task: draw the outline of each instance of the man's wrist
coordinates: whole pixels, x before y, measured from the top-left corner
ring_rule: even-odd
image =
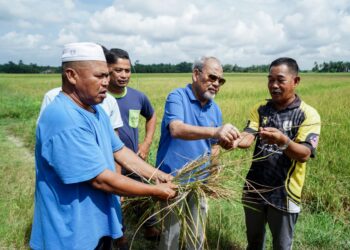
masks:
[[[218,132],[220,128],[221,127],[212,127],[211,130],[212,130],[212,134],[211,138],[218,139],[219,139]]]
[[[288,136],[287,138],[287,142],[282,145],[278,146],[279,150],[281,150],[282,151],[287,149],[291,142],[291,140]]]

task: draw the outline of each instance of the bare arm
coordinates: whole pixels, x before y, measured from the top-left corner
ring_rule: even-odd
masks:
[[[269,144],[278,144],[276,145],[281,146],[287,144],[288,144],[288,146],[284,151],[285,154],[290,158],[300,162],[305,162],[309,159],[311,154],[311,150],[307,147],[303,145],[290,140],[290,139],[279,130],[275,128],[267,127],[265,128],[260,128],[260,135],[262,139],[263,140],[264,140]]]
[[[255,136],[253,134],[246,132],[242,132],[241,134],[241,138],[237,140],[238,145],[236,145],[240,148],[247,148],[251,146],[254,142],[255,140]]]
[[[140,143],[139,145],[139,149],[137,153],[142,159],[146,160],[148,156],[150,148],[153,138],[156,127],[156,123],[157,119],[156,117],[156,113],[154,112],[151,118],[146,121],[145,126],[145,137],[143,143]]]
[[[131,150],[124,146],[121,150],[114,152],[114,157],[115,161],[123,167],[131,172],[133,172],[148,179],[152,179],[156,181],[164,182],[171,181],[173,177],[172,176],[161,171],[153,167],[147,163],[139,157]]]
[[[229,143],[238,138],[240,135],[236,128],[231,124],[226,124],[220,127],[205,127],[190,125],[178,120],[170,122],[169,127],[170,133],[172,137],[187,140],[192,140],[205,139],[212,138],[224,141]]]
[[[167,199],[171,198],[175,196],[175,190],[174,192],[175,185],[171,183],[163,183],[155,185],[150,185],[139,182],[114,172],[107,169],[97,176],[90,181],[91,185],[95,188],[103,191],[120,195],[127,196],[152,196],[157,197],[161,199]]]

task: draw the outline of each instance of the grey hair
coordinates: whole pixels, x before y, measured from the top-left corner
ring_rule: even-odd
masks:
[[[199,58],[200,59],[195,60],[192,66],[192,70],[199,69],[197,70],[202,71],[203,68],[205,63],[206,63],[206,61],[210,60],[214,60],[218,62],[220,64],[221,64],[219,60],[215,57],[211,56],[207,57],[209,56],[203,56]]]

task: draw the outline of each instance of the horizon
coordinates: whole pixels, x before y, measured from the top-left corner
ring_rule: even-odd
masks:
[[[277,0],[242,0],[233,2],[222,0],[213,2],[196,0],[189,3],[184,0],[170,0],[163,2],[152,0],[146,2],[139,0],[121,1],[107,0],[102,2],[89,0],[64,0],[44,2],[36,0],[13,0],[10,5],[4,1],[0,1],[1,24],[0,51],[0,64],[20,61],[41,65],[59,65],[63,45],[70,42],[92,41],[110,48],[124,48],[134,60],[147,65],[168,62],[173,65],[182,62],[192,62],[200,56],[214,56],[220,59],[221,63],[248,67],[252,65],[265,65],[279,57],[286,56],[294,58],[303,70],[311,70],[315,62],[348,61],[350,57],[350,2],[345,0],[321,0],[288,2]]]

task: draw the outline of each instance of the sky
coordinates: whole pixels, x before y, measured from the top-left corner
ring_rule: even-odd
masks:
[[[26,64],[60,66],[63,45],[72,42],[96,42],[108,48],[121,48],[129,52],[132,62],[137,61],[142,64],[191,62],[202,56],[215,56],[224,64],[235,64],[245,67],[253,65],[269,64],[274,59],[284,56],[295,58],[298,62],[301,69],[307,70],[312,68],[315,62],[319,63],[333,61],[350,61],[350,0],[344,0],[219,0],[215,1],[203,0],[130,0],[126,1],[116,0],[57,0],[53,1],[31,0],[0,0],[0,64],[11,61],[17,63],[21,60]]]

